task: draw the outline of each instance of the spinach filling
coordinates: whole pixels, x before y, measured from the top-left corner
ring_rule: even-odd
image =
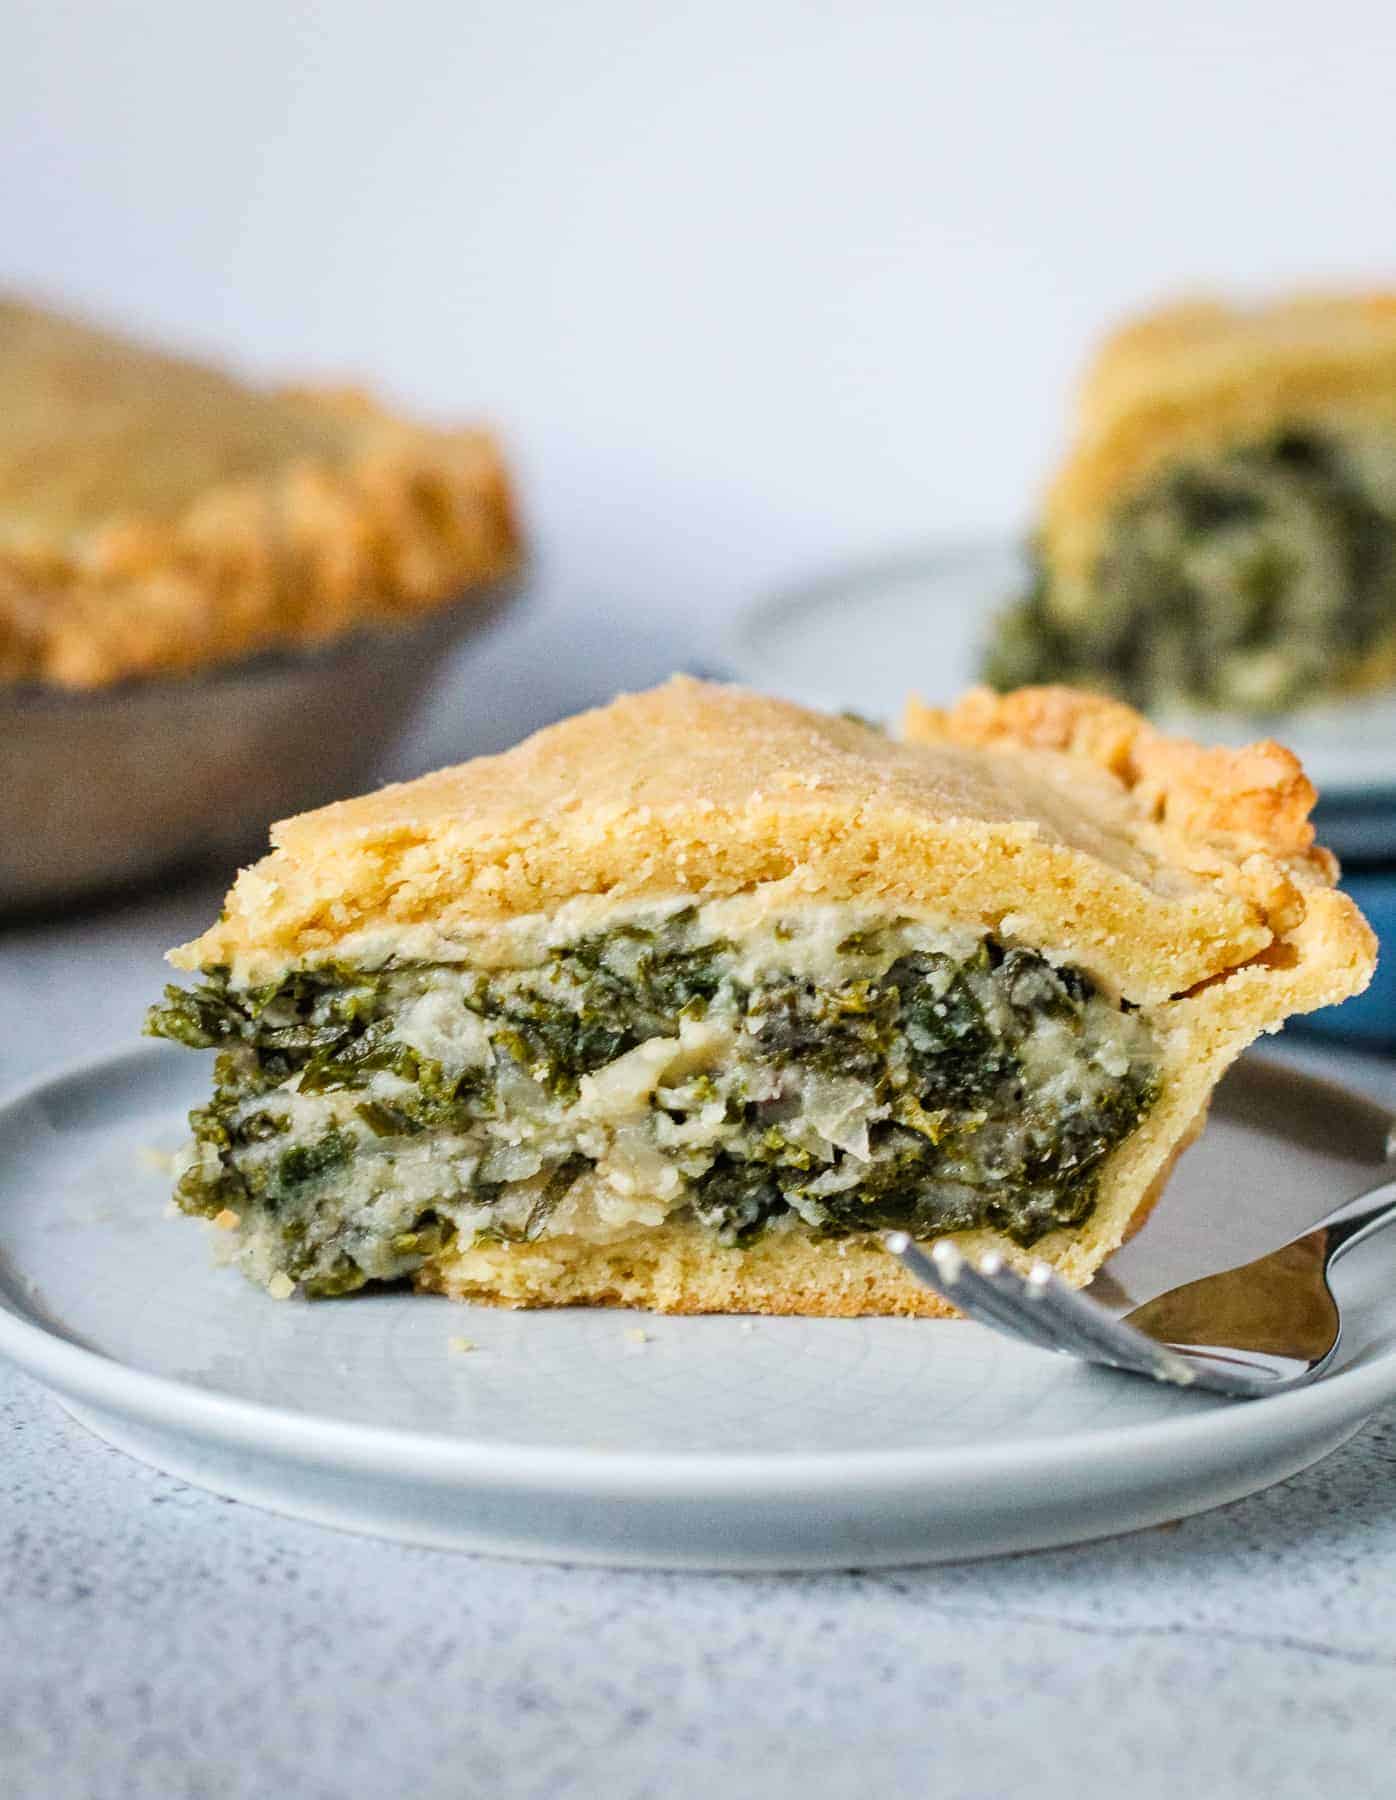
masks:
[[[1293,430],[1203,463],[1173,465],[1123,508],[1115,519],[1088,593],[1064,593],[1039,556],[1029,594],[998,618],[986,656],[985,677],[999,690],[1042,681],[1104,687],[1144,708],[1188,704],[1255,712],[1286,710],[1318,696],[1396,678],[1396,439]]]
[[[747,1246],[768,1229],[798,1227],[830,1238],[892,1226],[922,1235],[987,1226],[1024,1245],[1091,1215],[1101,1164],[1137,1124],[1158,1093],[1155,1047],[1141,1016],[1106,997],[1084,973],[991,939],[954,955],[916,924],[900,919],[826,939],[814,980],[809,957],[778,959],[812,929],[798,914],[774,927],[765,961],[722,936],[692,906],[574,940],[524,967],[485,972],[462,964],[319,965],[262,988],[235,987],[224,969],[210,969],[193,989],[169,988],[146,1022],[151,1034],[218,1051],[211,1101],[195,1111],[176,1198],[192,1214],[236,1213],[256,1273],[285,1272],[321,1295],[407,1275],[455,1243],[533,1240],[554,1231],[596,1236],[686,1215],[727,1245]]]

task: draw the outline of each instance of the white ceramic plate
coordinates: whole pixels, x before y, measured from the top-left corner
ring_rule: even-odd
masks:
[[[979,655],[990,614],[1026,586],[1026,566],[1020,550],[1007,539],[928,548],[883,562],[853,567],[761,600],[741,612],[724,643],[724,659],[734,674],[751,685],[830,710],[851,709],[877,719],[897,720],[909,690],[932,702],[949,700],[979,679]],[[1396,692],[1264,720],[1217,714],[1179,715],[1166,723],[1209,741],[1242,743],[1278,732],[1299,754],[1316,785],[1328,799],[1348,800],[1381,795],[1396,815]]]
[[[76,1417],[121,1449],[196,1483],[275,1510],[408,1541],[550,1559],[734,1569],[890,1564],[1022,1550],[1140,1527],[1230,1500],[1299,1470],[1338,1445],[1396,1388],[1396,1233],[1343,1266],[1354,1325],[1349,1363],[1313,1389],[1248,1405],[1207,1399],[1058,1360],[959,1323],[652,1318],[602,1311],[514,1313],[389,1292],[333,1303],[275,1302],[211,1258],[216,1232],[169,1212],[153,1149],[172,1148],[207,1079],[203,1059],[158,1047],[118,1057],[35,1087],[0,1109],[0,1348],[53,1389]],[[1258,1251],[1376,1180],[1385,1121],[1373,1106],[1261,1063],[1225,1090],[1213,1128],[1186,1160],[1166,1203],[1111,1270],[1135,1298]]]

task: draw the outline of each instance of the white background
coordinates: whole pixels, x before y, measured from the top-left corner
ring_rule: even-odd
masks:
[[[662,623],[712,621],[742,596],[845,555],[1022,520],[1058,439],[1067,383],[1094,331],[1118,308],[1182,286],[1396,273],[1396,8],[1388,3],[982,4],[954,6],[719,0],[652,6],[609,0],[353,5],[177,0],[0,0],[0,262],[7,277],[264,368],[361,373],[416,406],[497,420],[521,469],[529,519],[560,599]]]

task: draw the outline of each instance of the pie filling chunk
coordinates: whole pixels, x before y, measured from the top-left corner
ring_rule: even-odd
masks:
[[[987,660],[987,677],[998,689],[1043,682],[1099,682],[1141,707],[1200,705],[1247,712],[1289,710],[1322,693],[1363,687],[1373,671],[1396,670],[1396,431],[1360,433],[1294,428],[1205,460],[1173,462],[1113,517],[1085,604],[1055,582],[1050,563],[1039,553],[1029,593],[997,621]]]
[[[172,987],[150,1021],[158,1035],[219,1051],[213,1099],[196,1113],[176,1192],[183,1209],[210,1217],[236,1213],[255,1273],[283,1272],[311,1294],[342,1294],[371,1281],[409,1277],[454,1244],[578,1237],[599,1243],[682,1218],[723,1246],[748,1246],[769,1231],[798,1227],[828,1240],[892,1226],[922,1237],[986,1227],[1025,1247],[1090,1217],[1102,1161],[1128,1136],[1158,1094],[1158,1048],[1142,1013],[1106,995],[1085,972],[1024,947],[845,905],[788,906],[771,915],[735,899],[644,907],[579,936],[559,936],[540,920],[495,942],[488,969],[466,961],[302,968],[264,986],[236,988],[216,969],[191,991]]]

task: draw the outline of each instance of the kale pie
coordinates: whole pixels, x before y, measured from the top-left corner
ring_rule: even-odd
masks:
[[[519,550],[506,477],[494,442],[479,430],[435,430],[404,421],[362,394],[343,390],[267,390],[26,303],[0,298],[0,679],[82,689],[138,676],[203,668],[277,647],[318,643],[361,625],[391,622],[428,610],[512,569]]]
[[[1104,344],[1080,395],[1074,445],[1045,498],[1030,592],[998,621],[987,660],[987,679],[1004,690],[1026,682],[1067,681],[1111,691],[1139,706],[1277,713],[1316,699],[1396,684],[1396,293],[1312,296],[1247,309],[1200,303],[1170,307],[1127,326]]]
[[[1045,1259],[1080,1284],[1150,1208],[1223,1070],[1258,1033],[1361,989],[1373,969],[1373,940],[1306,820],[1314,794],[1294,758],[1274,744],[1214,752],[1156,734],[1125,706],[1060,689],[971,695],[950,713],[911,707],[905,739],[734,688],[678,679],[546,729],[512,750],[282,822],[271,853],[240,876],[216,925],[171,958],[198,977],[151,1012],[153,1033],[218,1053],[209,1102],[195,1111],[177,1182],[178,1205],[233,1232],[245,1270],[275,1293],[342,1294],[380,1280],[507,1304],[620,1303],[673,1311],[935,1314],[942,1306],[878,1246],[887,1226]]]

